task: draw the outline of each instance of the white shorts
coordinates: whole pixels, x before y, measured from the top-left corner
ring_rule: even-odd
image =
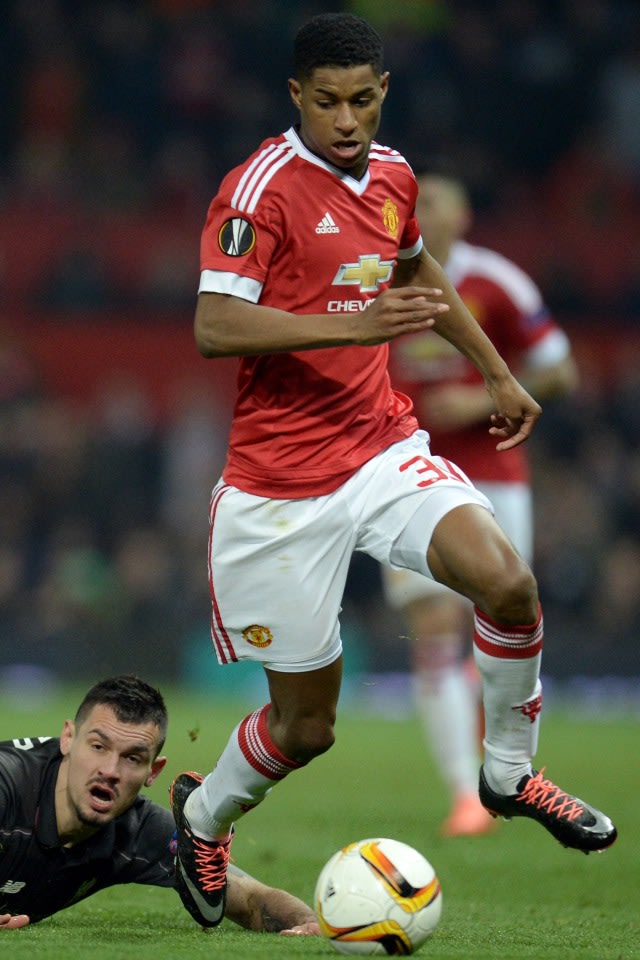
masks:
[[[329,495],[303,499],[285,500],[264,498],[248,494],[220,481],[213,491],[210,512],[209,576],[212,605],[212,637],[220,664],[246,659],[260,661],[268,668],[285,672],[305,672],[331,664],[341,653],[339,614],[352,553],[360,550],[382,563],[414,570],[429,577],[426,554],[434,528],[444,515],[460,504],[475,503],[492,510],[490,502],[453,463],[430,454],[428,433],[419,431],[365,463],[346,483]]]
[[[529,486],[523,483],[479,483],[475,485],[492,503],[496,519],[520,554],[530,563],[532,559],[533,549],[533,532],[532,495]],[[386,567],[382,567],[382,584],[385,601],[393,609],[399,609],[416,600],[438,596],[452,591],[444,585],[408,570],[396,570]]]

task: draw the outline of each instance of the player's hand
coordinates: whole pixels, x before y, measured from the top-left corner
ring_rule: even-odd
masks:
[[[313,920],[280,931],[280,935],[285,936],[320,936],[320,928],[317,921]]]
[[[494,388],[488,387],[493,398],[498,412],[491,415],[491,426],[488,432],[495,437],[502,438],[496,446],[497,451],[509,450],[528,439],[542,411],[541,407],[513,377],[509,377]]]
[[[353,315],[354,325],[354,342],[364,346],[380,344],[408,333],[412,333],[432,327],[438,317],[449,310],[449,306],[438,299],[443,293],[442,289],[412,286],[386,288],[361,314]]]
[[[7,929],[18,929],[29,925],[31,919],[26,915],[20,915],[2,914],[0,917],[0,930]]]

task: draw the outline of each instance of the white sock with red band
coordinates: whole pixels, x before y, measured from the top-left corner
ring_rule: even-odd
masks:
[[[228,836],[234,822],[261,802],[270,791],[272,787],[300,765],[286,758],[271,741],[267,727],[267,716],[271,706],[267,704],[246,717],[234,730],[213,771],[206,777],[201,785],[189,795],[184,808],[185,815],[194,833],[205,839],[222,839]]]
[[[543,620],[540,608],[536,622],[528,625],[506,627],[496,623],[476,607],[474,611],[474,658],[482,678],[485,719],[485,749],[484,772],[489,786],[496,792],[507,795],[516,794],[519,780],[531,771],[531,760],[536,753],[542,697],[539,675],[543,640]]]

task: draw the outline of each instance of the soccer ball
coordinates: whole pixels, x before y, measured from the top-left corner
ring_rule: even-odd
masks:
[[[432,935],[440,919],[442,907],[442,893],[438,878],[430,862],[415,849],[400,841],[384,838],[370,838],[349,844],[332,856],[321,871],[316,884],[314,903],[321,932],[340,953],[346,954],[403,956],[412,954]]]

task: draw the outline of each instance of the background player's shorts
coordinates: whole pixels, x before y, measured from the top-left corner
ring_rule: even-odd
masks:
[[[411,569],[430,577],[425,557],[434,528],[444,515],[460,504],[475,503],[491,510],[491,504],[453,463],[429,453],[428,434],[421,430],[387,449],[362,466],[346,483],[329,495],[295,500],[268,499],[248,494],[220,481],[213,491],[210,512],[209,574],[212,605],[212,639],[221,664],[243,659],[258,660],[274,671],[305,672],[331,664],[341,653],[339,613],[353,551],[363,551],[382,563]]]
[[[476,482],[476,488],[488,498],[493,506],[496,519],[522,557],[530,563],[532,559],[533,549],[533,532],[532,497],[530,488],[525,483],[512,483]],[[413,601],[452,592],[447,586],[407,569],[394,569],[383,566],[381,570],[384,599],[392,609],[400,609]]]

